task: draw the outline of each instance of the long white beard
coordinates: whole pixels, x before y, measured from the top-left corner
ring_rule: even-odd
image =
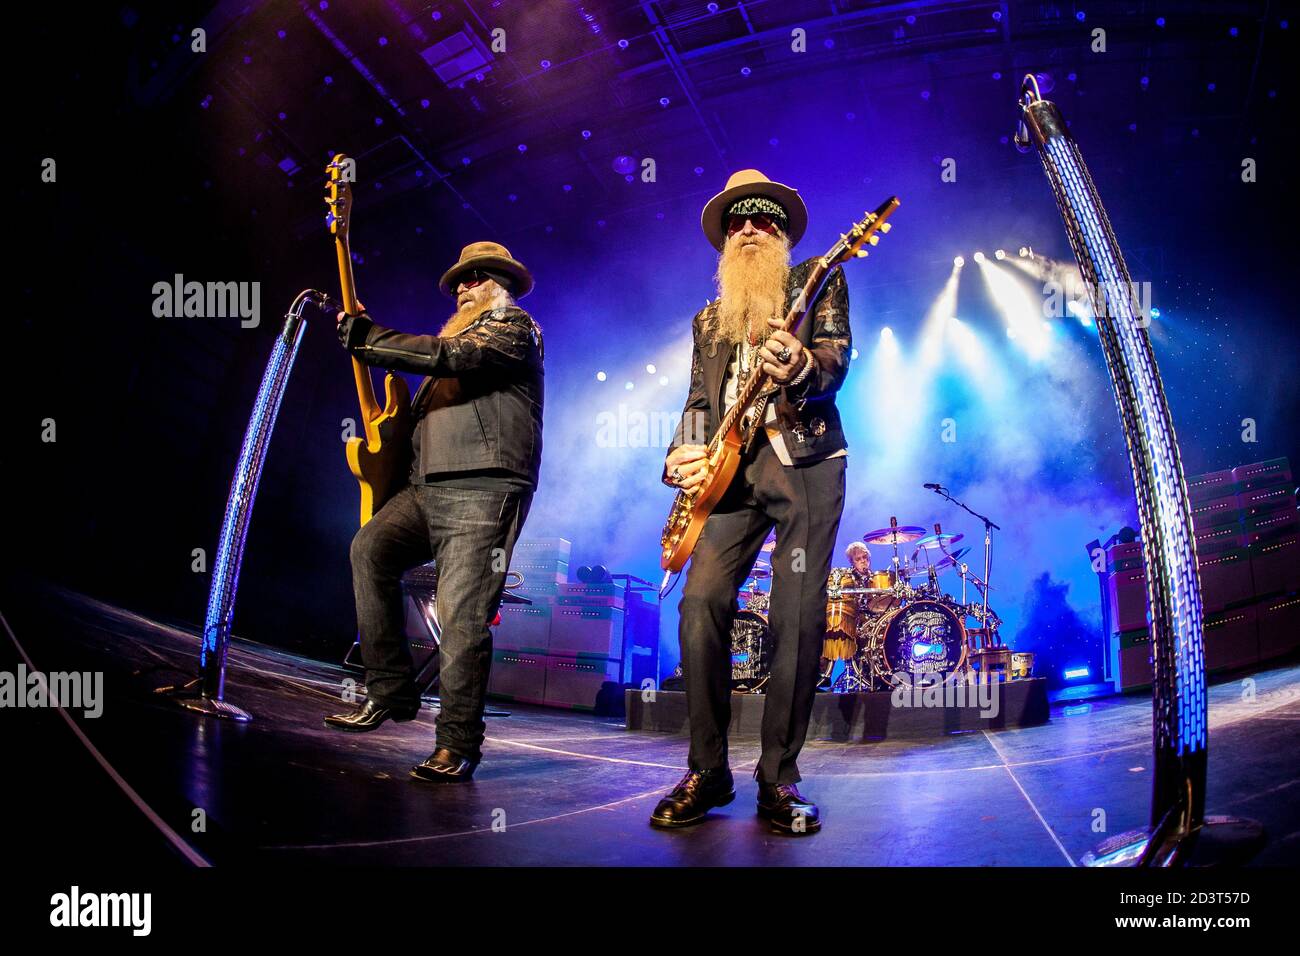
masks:
[[[727,344],[735,344],[749,339],[752,344],[765,340],[769,332],[768,319],[784,316],[786,309],[786,285],[790,269],[788,240],[784,237],[760,242],[753,251],[744,251],[738,237],[731,237],[721,253],[715,278],[718,292],[716,323],[712,331],[716,338]]]

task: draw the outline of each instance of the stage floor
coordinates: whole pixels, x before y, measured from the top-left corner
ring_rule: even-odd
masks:
[[[1052,708],[1050,723],[1038,727],[856,744],[810,739],[801,758],[802,788],[823,810],[823,832],[803,839],[773,835],[753,813],[757,741],[752,735],[732,739],[738,799],[693,829],[662,833],[646,823],[655,802],[684,772],[686,741],[675,735],[627,731],[618,720],[509,704],[510,717],[489,717],[484,761],[470,785],[440,788],[408,778],[407,770],[433,749],[433,713],[362,736],[326,731],[320,717],[339,710],[343,668],[241,641],[231,651],[226,697],[256,715],[248,726],[198,717],[156,697],[153,687],[183,680],[194,668],[198,636],[65,591],[9,590],[0,608],[13,637],[40,671],[103,670],[106,704],[98,719],[74,718],[86,742],[53,710],[19,709],[6,714],[11,794],[22,814],[18,848],[75,853],[83,860],[181,861],[420,865],[976,865],[1070,866],[1107,836],[1145,825],[1151,788],[1150,699],[1141,695]],[[1269,840],[1257,864],[1300,864],[1300,667],[1292,664],[1211,686],[1208,812],[1252,817],[1267,826]],[[20,657],[5,633],[0,669],[13,671]],[[1099,810],[1105,815],[1105,833],[1093,831]],[[198,808],[207,830],[193,832]]]

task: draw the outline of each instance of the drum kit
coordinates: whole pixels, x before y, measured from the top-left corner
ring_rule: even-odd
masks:
[[[891,554],[888,568],[872,569],[869,550],[856,544],[849,549],[855,566],[831,568],[826,587],[826,622],[822,653],[822,689],[844,693],[891,689],[901,681],[989,679],[982,662],[1018,659],[998,675],[1004,679],[1032,677],[1032,654],[1010,654],[997,635],[1002,621],[988,603],[989,535],[985,535],[985,577],[978,576],[965,560],[972,548],[958,546],[964,535],[943,532],[937,523],[932,534],[920,526],[900,524],[892,517],[889,525],[861,536],[862,545],[890,548]],[[738,597],[738,611],[732,629],[732,685],[735,692],[761,693],[767,678],[771,639],[768,624],[769,593],[762,585],[771,579],[770,566],[762,553]],[[943,590],[954,574],[961,584],[956,598]],[[773,543],[770,539],[762,551],[770,553]]]

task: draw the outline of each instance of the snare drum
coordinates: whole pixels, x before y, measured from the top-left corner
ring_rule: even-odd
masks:
[[[821,657],[832,660],[847,660],[853,657],[856,649],[858,611],[857,594],[843,594],[843,590],[856,588],[857,582],[852,570],[847,568],[833,568],[828,579],[825,633]]]

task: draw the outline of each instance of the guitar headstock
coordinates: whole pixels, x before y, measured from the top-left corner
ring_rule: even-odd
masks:
[[[335,155],[327,167],[327,194],[324,199],[330,210],[326,218],[326,222],[332,235],[344,241],[348,238],[352,200],[351,184],[355,181],[355,160],[341,153]]]
[[[875,211],[866,213],[863,219],[855,223],[849,231],[841,236],[839,241],[825,257],[828,269],[854,258],[866,257],[868,253],[865,246],[874,246],[879,243],[881,235],[888,233],[891,227],[887,221],[900,204],[898,197],[893,196],[880,205]]]

